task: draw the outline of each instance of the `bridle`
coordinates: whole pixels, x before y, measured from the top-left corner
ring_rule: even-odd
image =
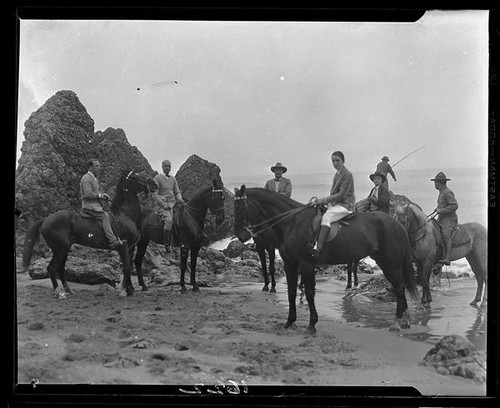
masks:
[[[416,230],[413,231],[413,235],[416,235],[422,228],[426,227],[427,223],[434,217],[431,217],[434,212],[428,215],[427,216],[427,221],[426,221],[422,224],[417,226]],[[427,233],[425,230],[422,235],[420,237],[413,241],[411,241],[411,245],[414,245],[425,237]],[[413,223],[412,219],[410,218],[410,220],[406,223],[404,223],[408,226],[404,228],[408,231],[408,235],[410,235],[410,230]],[[405,212],[406,218],[409,218],[406,214],[406,210],[410,207],[408,203],[405,208]]]
[[[272,228],[276,225],[293,217],[308,208],[310,206],[305,206],[292,209],[276,215],[260,222],[255,224],[249,224],[247,215],[248,211],[248,206],[254,204],[249,202],[245,193],[241,196],[237,196],[234,198],[235,202],[242,201],[244,205],[243,222],[243,226],[239,229],[242,229],[248,232],[252,238],[257,237],[262,233]]]
[[[129,180],[132,175],[135,175],[139,176],[139,173],[132,171],[130,171],[125,178],[126,181],[130,181]],[[153,193],[152,192],[149,184],[146,179],[146,181],[145,185],[149,194]],[[128,191],[128,188],[123,189],[126,191]]]

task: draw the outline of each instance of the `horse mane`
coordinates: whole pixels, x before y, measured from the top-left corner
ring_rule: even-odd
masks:
[[[277,205],[279,205],[280,209],[284,209],[288,210],[294,208],[298,208],[306,205],[276,192],[265,188],[259,187],[254,187],[252,188],[246,188],[246,194],[250,193],[250,195],[255,194],[262,198],[263,201],[267,201],[271,202],[276,205],[275,201],[278,201]]]
[[[427,223],[427,217],[421,208],[417,204],[411,203],[412,204],[408,204],[408,208],[410,208],[419,222],[419,224]]]

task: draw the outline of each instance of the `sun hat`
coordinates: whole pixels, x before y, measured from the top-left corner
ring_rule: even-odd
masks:
[[[382,173],[376,171],[372,174],[369,175],[369,177],[373,182],[375,177],[379,177],[382,178],[382,183],[383,183],[387,180],[386,176]]]
[[[389,158],[386,156],[384,156],[380,159],[383,161],[389,161]]]
[[[447,178],[443,172],[440,172],[436,174],[435,178],[429,180],[432,181],[448,181],[452,179]]]
[[[281,162],[277,162],[276,165],[275,165],[270,168],[273,173],[276,169],[280,169],[279,168],[283,170],[283,174],[284,173],[288,170],[287,169],[285,166],[283,166]]]

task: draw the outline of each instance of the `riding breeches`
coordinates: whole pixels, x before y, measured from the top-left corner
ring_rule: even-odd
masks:
[[[163,223],[164,229],[166,231],[170,231],[172,230],[173,222],[173,218],[172,209],[162,209],[157,211]]]
[[[110,218],[108,212],[104,211],[99,211],[87,209],[82,209],[82,212],[86,214],[91,215],[92,217],[101,221],[104,233],[109,243],[112,244],[116,243],[118,240],[111,226]]]
[[[452,236],[457,226],[458,222],[456,214],[452,214],[455,216],[446,217],[442,217],[438,219],[438,222],[440,226],[441,233],[442,239],[444,243],[451,243]]]
[[[343,218],[353,212],[348,210],[344,207],[340,205],[332,205],[334,206],[329,205],[326,211],[322,216],[321,225],[325,226],[330,227],[332,223],[339,220]]]

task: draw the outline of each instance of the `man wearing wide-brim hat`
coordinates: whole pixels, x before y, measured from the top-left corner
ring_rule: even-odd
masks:
[[[275,176],[274,178],[267,181],[265,185],[266,189],[273,191],[290,198],[292,193],[292,185],[291,180],[282,176],[287,170],[287,168],[279,162],[275,164],[277,165],[272,166],[271,169]]]
[[[369,175],[369,177],[375,185],[366,199],[369,204],[368,211],[382,211],[388,214],[389,210],[389,191],[386,185],[384,185],[387,179],[385,175],[377,171]]]
[[[437,206],[434,211],[437,215],[442,237],[444,249],[443,259],[438,260],[438,262],[446,265],[450,265],[450,255],[452,244],[452,235],[458,224],[458,218],[456,212],[458,208],[458,203],[453,192],[447,187],[447,183],[450,179],[442,172],[440,172],[430,181],[434,181],[435,188],[439,191],[437,202]]]

